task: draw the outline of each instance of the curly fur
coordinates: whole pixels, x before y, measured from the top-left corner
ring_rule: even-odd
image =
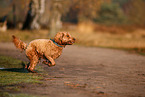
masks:
[[[71,35],[69,33],[65,32],[58,32],[55,37],[54,40],[58,45],[59,45],[61,46],[57,46],[52,40],[48,39],[37,39],[30,42],[28,46],[27,45],[25,42],[23,42],[19,39],[13,35],[12,38],[13,36],[13,41],[16,47],[22,51],[26,50],[25,51],[26,55],[30,61],[30,63],[25,67],[31,72],[36,72],[34,71],[33,71],[35,67],[41,58],[45,59],[47,61],[43,61],[43,63],[48,65],[49,66],[54,66],[55,64],[55,63],[54,59],[58,58],[61,55],[63,47],[65,47],[67,45],[71,45],[75,42],[75,38],[71,37]]]

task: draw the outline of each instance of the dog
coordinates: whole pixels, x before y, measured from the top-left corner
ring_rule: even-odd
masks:
[[[16,47],[17,48],[21,51],[24,51],[25,50],[26,55],[30,62],[24,67],[30,72],[35,73],[37,72],[35,70],[34,72],[35,65],[36,67],[37,63],[39,63],[41,58],[46,60],[42,62],[51,67],[51,66],[55,66],[55,62],[54,60],[60,56],[64,47],[67,45],[73,45],[71,44],[75,43],[76,39],[72,37],[71,36],[68,32],[59,32],[55,35],[54,39],[38,39],[31,41],[28,45],[24,42],[20,40],[20,39],[13,35],[12,34],[13,40],[13,42]]]

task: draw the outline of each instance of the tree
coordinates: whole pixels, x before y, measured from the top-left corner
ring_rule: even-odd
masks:
[[[23,25],[23,28],[21,29],[40,29],[39,20],[41,15],[44,13],[45,9],[45,0],[31,0],[29,4],[29,10],[28,10],[26,19]]]
[[[62,17],[62,11],[61,13],[62,8],[62,4],[63,0],[52,0],[51,5],[51,9],[49,23],[50,21],[49,26],[49,31],[50,29],[49,37],[52,38],[53,38],[58,31],[59,31],[62,26],[61,15]]]

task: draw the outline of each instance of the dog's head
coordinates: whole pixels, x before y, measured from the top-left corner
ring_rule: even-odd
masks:
[[[71,36],[68,32],[58,32],[55,37],[54,40],[54,41],[60,45],[72,45],[75,41],[76,39],[72,37]]]

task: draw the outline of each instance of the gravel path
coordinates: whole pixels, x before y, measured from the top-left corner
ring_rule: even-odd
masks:
[[[45,73],[49,75],[44,79],[44,84],[42,85],[31,86],[31,85],[27,86],[21,90],[24,93],[36,94],[41,96],[54,97],[105,97],[145,97],[145,56],[137,55],[138,54],[133,54],[123,51],[111,49],[101,48],[90,47],[74,46],[66,46],[68,47],[64,48],[63,53],[56,61],[56,66],[52,67],[47,67],[46,65],[42,65]],[[28,61],[24,53],[20,53],[14,46],[12,43],[0,43],[0,55],[12,56],[13,57],[24,61]]]

